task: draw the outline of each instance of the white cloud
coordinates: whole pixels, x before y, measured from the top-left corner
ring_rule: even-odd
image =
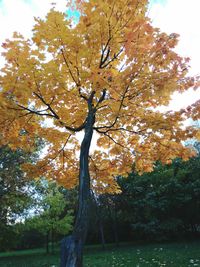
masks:
[[[176,50],[179,54],[183,56],[190,57],[191,60],[190,65],[191,65],[190,74],[195,75],[200,74],[200,31],[199,32],[200,18],[199,14],[200,6],[200,0],[165,0],[165,4],[160,4],[157,2],[151,6],[150,11],[150,16],[154,25],[155,26],[168,33],[174,32],[180,34],[180,41],[178,45]],[[174,94],[173,98],[169,108],[177,110],[190,104],[194,102],[200,98],[200,89],[195,91],[191,90],[183,94]]]
[[[14,31],[21,32],[26,38],[30,38],[32,33],[32,28],[34,24],[34,17],[44,17],[47,13],[50,8],[52,8],[52,2],[56,3],[56,9],[63,11],[66,9],[67,0],[29,0],[0,0],[0,23],[1,27],[0,38],[0,46],[6,38],[11,38]],[[4,65],[3,64],[3,59],[0,60],[0,66]],[[0,52],[3,50],[0,48]]]
[[[36,0],[1,0],[0,5],[0,15],[1,35],[0,39],[1,43],[5,38],[11,37],[13,31],[18,31],[27,37],[31,37],[31,30],[34,23],[34,16],[38,17],[43,17],[52,6],[51,4],[52,0],[40,0],[42,1]],[[66,7],[67,0],[57,0],[57,5],[57,9],[62,10]]]

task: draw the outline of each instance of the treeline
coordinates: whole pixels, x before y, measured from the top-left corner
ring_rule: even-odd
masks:
[[[50,251],[49,242],[51,245],[51,250],[54,251],[54,243],[64,234],[69,233],[72,228],[73,222],[73,211],[74,207],[72,204],[73,195],[74,193],[57,186],[55,182],[50,182],[43,178],[36,181],[27,178],[23,170],[23,164],[29,162],[35,163],[39,155],[39,150],[29,153],[19,149],[12,151],[9,147],[5,146],[0,148],[0,251],[33,248],[40,247],[45,245],[48,253]]]
[[[200,143],[195,143],[195,148],[197,152],[197,156],[186,162],[179,159],[174,160],[173,164],[164,166],[158,162],[153,173],[146,173],[141,176],[133,172],[127,178],[121,177],[116,178],[121,188],[121,194],[110,195],[106,194],[97,196],[94,192],[92,195],[90,224],[87,242],[89,244],[102,243],[103,248],[107,243],[114,242],[118,244],[123,241],[146,241],[144,242],[191,239],[196,239],[200,237]],[[54,183],[47,182],[45,179],[35,182],[24,179],[23,171],[20,166],[25,162],[36,160],[36,155],[31,155],[19,150],[11,151],[8,147],[1,148],[0,167],[0,250],[22,249],[46,246],[47,251],[54,251],[54,243],[59,242],[62,236],[69,234],[73,227],[74,217],[76,213],[77,193],[76,189],[70,191],[58,186]],[[51,249],[48,247],[51,243]]]
[[[92,223],[90,233],[88,238],[88,242],[96,242],[102,240],[106,240],[103,242],[110,242],[146,240],[151,241],[177,240],[191,238],[200,238],[200,147],[199,143],[196,143],[197,156],[185,162],[177,159],[170,165],[164,165],[157,163],[155,171],[151,173],[146,173],[141,176],[134,173],[129,174],[128,178],[118,177],[117,180],[121,187],[122,193],[117,195],[101,195],[96,200],[97,208],[93,215]]]

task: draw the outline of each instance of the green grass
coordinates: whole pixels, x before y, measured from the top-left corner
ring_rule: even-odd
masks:
[[[131,246],[124,245],[117,248],[110,246],[109,245],[107,251],[102,251],[98,246],[88,246],[85,251],[84,262],[84,267],[155,267],[196,267],[200,266],[200,242],[191,242],[193,243],[162,244]],[[0,253],[0,267],[54,267],[59,267],[59,253],[52,255],[46,255],[43,249],[38,249],[36,250],[30,250],[11,253]]]

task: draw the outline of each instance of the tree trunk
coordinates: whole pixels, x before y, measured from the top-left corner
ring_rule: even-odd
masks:
[[[105,241],[104,230],[101,218],[99,221],[99,228],[101,240],[101,242],[103,250],[105,250]]]
[[[49,251],[49,233],[47,230],[46,237],[46,252],[48,255]]]
[[[119,241],[118,232],[117,221],[116,210],[116,206],[114,209],[113,227],[114,231],[115,243],[118,248],[119,245]]]
[[[102,219],[101,211],[98,204],[98,200],[97,200],[93,191],[91,191],[92,193],[93,198],[95,205],[96,216],[97,218],[99,230],[100,238],[103,250],[105,250],[105,240],[104,231]]]
[[[52,228],[51,233],[51,251],[53,255],[54,252],[54,232]]]
[[[112,228],[114,236],[114,241],[117,247],[119,246],[118,230],[117,225],[117,221],[116,210],[115,203],[113,208],[112,206],[112,210],[110,206],[109,207],[109,212],[110,218],[112,222]]]
[[[85,133],[81,144],[80,155],[80,159],[79,182],[79,191],[78,210],[75,223],[74,229],[72,235],[62,240],[61,249],[61,267],[83,267],[82,262],[83,246],[86,238],[88,227],[89,212],[90,198],[90,186],[89,163],[89,150],[92,138],[93,132],[93,125],[95,121],[95,118],[92,106],[90,107],[88,114],[85,129]]]

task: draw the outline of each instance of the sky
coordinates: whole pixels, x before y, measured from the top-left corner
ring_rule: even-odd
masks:
[[[152,20],[153,25],[168,33],[176,32],[180,34],[180,41],[177,50],[180,55],[190,57],[191,59],[191,66],[190,73],[193,75],[200,74],[200,32],[199,28],[200,22],[199,9],[200,11],[200,0],[150,0],[149,15]],[[34,17],[44,17],[47,12],[52,6],[52,2],[56,3],[56,8],[62,11],[66,10],[66,6],[67,0],[0,0],[0,43],[4,42],[5,39],[11,37],[13,32],[17,31],[21,33],[26,37],[31,37],[31,30],[34,23]],[[175,94],[168,109],[172,109],[177,110],[191,104],[200,97],[200,89],[195,92],[191,90],[185,94],[179,95]],[[0,67],[3,67],[3,60],[0,56]],[[2,50],[0,47],[0,53]]]
[[[152,20],[153,25],[160,28],[164,31],[168,33],[172,33],[174,32],[180,34],[180,40],[176,50],[181,56],[190,57],[191,61],[190,62],[190,75],[196,75],[200,74],[200,29],[199,31],[200,19],[199,13],[200,7],[200,0],[152,0],[150,4],[150,9],[149,14]],[[199,99],[200,99],[200,89],[194,92],[192,89],[187,92],[183,94],[179,94],[175,93],[171,102],[168,109],[178,110],[181,108],[183,108]]]

